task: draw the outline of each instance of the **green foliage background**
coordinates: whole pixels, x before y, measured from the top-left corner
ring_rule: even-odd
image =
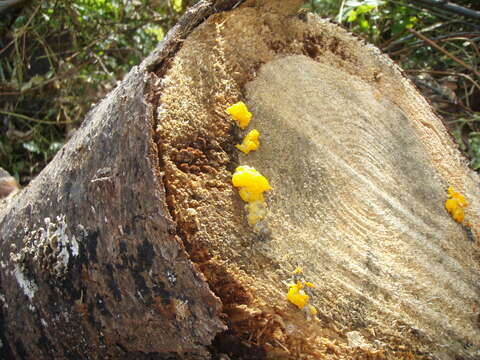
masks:
[[[81,122],[86,112],[120,81],[126,73],[152,50],[183,13],[196,0],[47,0],[26,2],[19,7],[0,14],[0,165],[26,184],[47,164]],[[479,65],[480,21],[459,17],[435,8],[419,8],[410,1],[350,0],[311,0],[306,2],[304,9],[329,17],[375,44],[387,53],[405,69],[408,75],[429,74],[430,89],[419,86],[437,107],[437,111],[447,119],[460,146],[470,157],[472,168],[480,169],[480,80],[478,75]],[[451,97],[435,93],[437,84],[441,88],[445,78],[450,76],[456,85]],[[408,29],[415,29],[434,41],[451,55],[441,53],[412,34]],[[476,1],[456,1],[461,5],[473,9],[480,7]],[[469,68],[459,64],[450,55],[461,59]]]

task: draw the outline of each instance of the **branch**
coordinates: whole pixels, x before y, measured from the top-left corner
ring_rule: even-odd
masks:
[[[412,29],[408,29],[408,31],[423,40],[431,46],[443,53],[447,56],[467,69],[472,72],[479,77],[480,77],[480,73],[474,68],[446,50],[430,39],[418,32]]]
[[[411,49],[421,47],[424,43],[424,41],[420,40],[415,41],[408,44],[405,44],[406,41],[416,37],[411,33],[409,36],[406,36],[400,39],[386,47],[381,49],[389,54],[389,56],[393,56]],[[457,32],[459,33],[454,33],[442,35],[435,37],[429,39],[436,42],[441,42],[455,40],[462,40],[469,41],[472,45],[473,49],[480,55],[479,51],[475,43],[474,37],[477,33],[465,32]],[[417,32],[423,34],[422,30]]]
[[[480,19],[480,11],[472,10],[467,8],[445,0],[413,0],[412,2],[418,3],[420,5],[427,5],[441,8],[441,9],[461,15],[467,17],[476,19]]]
[[[4,12],[5,11],[9,8],[16,5],[24,1],[22,0],[0,0],[0,13]]]

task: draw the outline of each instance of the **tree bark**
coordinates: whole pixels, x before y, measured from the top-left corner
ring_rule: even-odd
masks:
[[[81,127],[41,174],[20,193],[2,205],[0,216],[1,273],[0,358],[39,359],[64,358],[140,358],[142,354],[157,354],[159,359],[173,354],[189,354],[194,357],[204,355],[215,334],[226,327],[220,317],[221,302],[210,290],[202,275],[195,269],[176,234],[176,230],[165,204],[165,195],[154,136],[153,107],[146,101],[149,73],[146,69],[152,60],[160,62],[169,57],[187,33],[214,10],[214,3],[203,1],[189,11],[150,58],[130,72],[118,87],[89,112]]]
[[[479,251],[480,195],[478,175],[471,171],[439,118],[392,61],[339,27],[312,15],[295,15],[296,1],[272,2],[267,0],[238,3],[234,1],[202,1],[188,11],[159,47],[90,113],[72,139],[30,185],[2,203],[0,210],[0,357],[44,359],[57,358],[182,358],[281,359],[362,358],[476,359],[480,351]],[[253,228],[246,222],[244,205],[231,183],[231,174],[238,164],[253,166],[269,179],[273,189],[267,196],[268,214],[260,227]],[[251,126],[261,131],[261,148],[245,156],[233,147],[243,136],[224,109],[238,100],[246,101],[254,115]],[[317,309],[318,315],[307,314],[286,300],[289,283],[300,279],[316,284],[309,294],[309,303]],[[466,195],[469,202],[463,223],[456,223],[444,208],[449,184]],[[292,273],[297,266],[303,267],[302,275]]]

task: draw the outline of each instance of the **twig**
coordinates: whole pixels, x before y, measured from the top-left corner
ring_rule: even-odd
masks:
[[[460,37],[463,35],[476,35],[476,33],[463,32],[461,33],[457,33],[442,35],[434,37],[429,40],[441,42],[453,40],[464,40],[469,41],[474,49],[478,52],[475,42],[475,38],[469,38],[468,36]],[[391,57],[401,53],[414,48],[417,48],[423,45],[425,43],[421,40],[419,40],[407,45],[403,45],[403,47],[397,50],[392,49],[392,46],[387,46],[388,50],[382,48],[383,51],[388,53]],[[399,43],[396,43],[393,48],[398,47]],[[413,33],[411,37],[414,37]],[[406,36],[404,39],[406,40]]]
[[[29,88],[24,90],[10,91],[4,92],[0,92],[0,95],[21,95],[26,93],[29,92],[37,90],[53,82],[71,77],[77,72],[82,69],[85,65],[89,64],[88,60],[85,62],[80,64],[75,67],[57,75],[51,78],[44,81],[38,85]]]
[[[436,8],[436,7],[426,6],[422,7],[428,9],[431,14],[440,19],[442,19],[447,20],[445,21],[451,20],[451,15],[447,12],[443,11],[443,9]],[[392,0],[388,2],[402,6],[413,9],[417,11],[421,11],[424,10],[420,7],[411,4],[407,2],[401,1],[403,2]]]
[[[274,339],[275,343],[278,345],[285,351],[289,354],[291,353],[288,348],[279,341],[280,340]]]
[[[382,51],[388,51],[392,48],[394,48],[402,45],[406,42],[416,37],[412,34],[408,34],[398,39],[396,39],[381,47]],[[437,36],[436,40],[448,36],[465,36],[470,35],[473,37],[480,36],[480,32],[476,31],[464,31],[460,32]],[[462,23],[457,21],[454,21],[446,23],[440,24],[435,24],[435,26],[431,26],[418,31],[423,34],[427,32],[433,31],[443,27],[448,26],[455,24]]]
[[[480,19],[480,11],[472,10],[470,9],[445,0],[415,0],[411,1],[420,4],[424,4],[440,8],[444,10],[458,14],[463,16],[476,19]]]
[[[475,74],[476,76],[480,78],[480,72],[479,72],[475,69],[466,63],[437,44],[436,43],[420,33],[412,29],[407,29],[408,31],[412,33],[416,36],[423,40],[430,45],[447,56],[467,69]]]
[[[480,57],[480,51],[477,45],[476,44],[475,40],[468,37],[456,36],[454,35],[456,34],[452,34],[451,37],[445,38],[444,41],[458,40],[467,41],[468,41],[479,57]]]
[[[25,25],[23,26],[19,32],[19,34],[2,49],[0,51],[0,55],[4,52],[13,44],[14,44],[17,39],[18,38],[24,34],[34,17],[41,6],[41,4],[39,4],[35,9]]]
[[[433,103],[438,104],[442,103],[447,104],[453,105],[462,109],[466,112],[468,113],[472,113],[472,109],[468,106],[466,106],[460,101],[453,101],[447,97],[449,96],[445,94],[440,90],[440,89],[425,82],[415,79],[414,81],[416,85],[420,88],[427,88],[433,91],[433,92],[442,97],[439,99],[434,99],[436,100],[431,99]]]
[[[110,78],[114,78],[113,74],[109,71],[104,63],[100,57],[94,52],[92,52],[93,57],[97,60],[104,71]]]
[[[16,117],[21,119],[24,120],[37,123],[46,124],[58,125],[63,124],[70,124],[73,122],[69,121],[54,121],[42,120],[34,118],[21,114],[0,110],[0,114]]]
[[[441,75],[459,76],[464,78],[468,80],[479,90],[480,90],[480,84],[478,83],[469,76],[465,74],[447,71],[429,70],[405,70],[406,73],[427,73]]]
[[[412,33],[404,36],[404,32],[400,33],[396,37],[389,40],[385,43],[379,46],[384,51],[389,51],[393,47],[397,47],[395,46],[401,45],[407,41],[415,37]],[[429,26],[419,31],[423,33],[432,31],[447,26],[460,22],[460,21],[456,20],[452,20],[454,21],[449,21],[436,23]]]
[[[337,16],[337,20],[341,25],[342,23],[343,17],[343,13],[345,4],[345,0],[342,0],[341,6],[340,7],[339,14]]]
[[[22,93],[18,91],[13,91],[15,92],[0,92],[0,95],[19,95]]]

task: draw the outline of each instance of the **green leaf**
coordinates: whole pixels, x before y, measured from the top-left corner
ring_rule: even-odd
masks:
[[[47,115],[45,117],[46,119],[50,119],[50,118],[57,113],[57,109],[55,108],[50,108],[49,110],[48,108]]]
[[[174,10],[174,11],[179,12],[182,10],[183,0],[172,0],[172,6]]]
[[[151,35],[158,41],[164,40],[163,39],[165,34],[163,28],[159,27],[152,26],[145,29],[145,33]]]
[[[349,23],[353,22],[357,19],[358,15],[357,17],[357,12],[354,10],[350,10],[348,14],[347,15],[347,22],[349,22]]]
[[[60,149],[62,148],[63,144],[64,143],[58,142],[55,142],[51,143],[49,147],[49,151],[55,153]]]
[[[369,28],[369,24],[368,20],[367,20],[364,18],[360,20],[359,23],[360,28],[364,31],[367,31]]]
[[[18,17],[17,18],[14,23],[13,27],[15,28],[19,28],[26,24],[27,20],[27,17],[23,15]]]
[[[376,8],[375,6],[365,4],[360,6],[356,9],[356,10],[359,15],[361,14],[365,14],[372,11],[372,10]]]
[[[392,26],[391,28],[392,36],[394,36],[401,33],[405,30],[405,25],[401,22],[395,22]]]
[[[26,150],[33,153],[40,154],[41,152],[40,148],[39,147],[34,141],[29,141],[31,142],[23,143],[22,145]]]
[[[45,80],[43,76],[38,75],[34,76],[27,82],[21,85],[21,91],[25,91],[31,88],[42,84],[44,81]]]

